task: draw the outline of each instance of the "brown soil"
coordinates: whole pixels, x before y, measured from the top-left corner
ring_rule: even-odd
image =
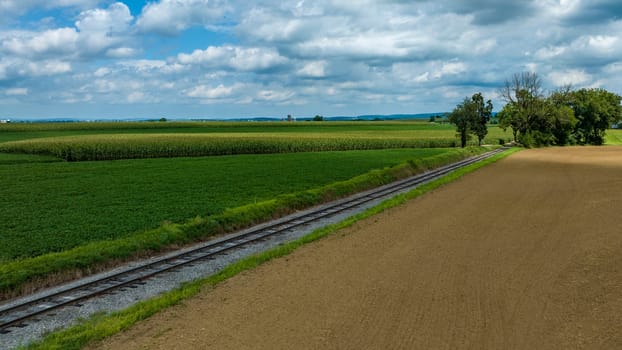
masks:
[[[94,347],[109,349],[622,349],[622,299],[622,147],[584,147],[539,149],[520,152],[397,208],[392,209],[249,272],[240,275],[176,307],[171,308]]]

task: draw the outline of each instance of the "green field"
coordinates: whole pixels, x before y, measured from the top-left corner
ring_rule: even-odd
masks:
[[[259,156],[245,155],[235,156],[86,162],[26,163],[0,166],[0,178],[6,180],[0,191],[3,200],[0,205],[0,230],[3,234],[3,243],[0,247],[0,261],[33,256],[74,247],[91,241],[122,238],[136,231],[154,228],[165,222],[181,222],[197,215],[206,216],[220,213],[225,209],[265,200],[280,195],[309,189],[348,179],[372,170],[395,165],[413,159],[446,153],[447,149],[393,150],[280,154]]]
[[[605,142],[605,144],[610,145],[622,145],[622,129],[610,129],[606,131]]]
[[[382,184],[480,152],[486,149],[429,148],[456,144],[455,132],[452,126],[419,122],[266,123],[96,123],[0,124],[0,177],[3,182],[0,192],[0,235],[3,243],[0,247],[0,294],[16,290],[29,281],[69,271],[90,270],[92,266],[119,259],[124,260],[147,251],[159,251],[169,246],[200,240],[214,234],[231,231],[303,208]],[[499,144],[499,139],[508,139],[510,134],[491,127],[491,143]]]
[[[128,123],[126,128],[122,130],[123,123],[103,123],[100,130],[93,129],[96,123],[34,124],[0,126],[0,152],[13,153],[47,155],[70,161],[130,159],[141,158],[204,156],[238,154],[256,154],[406,148],[455,147],[458,141],[452,126],[422,122],[385,122],[267,123]],[[484,143],[497,144],[510,141],[510,134],[492,126]]]

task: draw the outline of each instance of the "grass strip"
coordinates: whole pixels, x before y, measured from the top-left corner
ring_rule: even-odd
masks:
[[[163,251],[172,246],[203,240],[211,236],[234,231],[306,208],[385,184],[486,151],[482,146],[464,149],[457,149],[439,155],[413,160],[393,167],[372,171],[345,181],[338,182],[315,189],[279,196],[273,199],[225,210],[220,214],[204,217],[198,216],[183,223],[168,223],[154,229],[117,239],[97,241],[64,251],[13,261],[0,265],[0,293],[7,297],[23,294],[23,292],[59,283],[73,277],[96,272],[116,261],[123,261],[150,253]]]
[[[606,131],[605,138],[605,144],[608,145],[622,145],[622,129],[609,129]]]
[[[303,245],[313,242],[337,231],[351,226],[358,221],[372,216],[390,208],[395,207],[459,178],[468,173],[506,157],[522,149],[514,148],[480,162],[464,167],[406,193],[385,201],[374,207],[341,222],[317,230],[301,238],[265,252],[248,257],[227,267],[215,275],[186,284],[177,289],[150,300],[141,302],[125,310],[106,315],[102,314],[96,315],[67,329],[49,334],[43,340],[31,344],[23,349],[33,350],[46,349],[79,349],[91,343],[102,340],[121,331],[128,329],[137,322],[145,319],[164,309],[177,304],[197,294],[206,288],[212,288],[221,282],[244,271],[252,269],[268,261],[287,255]]]

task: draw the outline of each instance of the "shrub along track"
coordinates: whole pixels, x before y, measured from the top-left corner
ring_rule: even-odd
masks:
[[[313,349],[317,348],[338,349],[384,348],[399,349],[622,349],[622,271],[622,237],[619,226],[622,201],[618,189],[622,187],[622,147],[568,147],[523,151],[401,206],[370,218],[314,244],[307,245],[285,258],[276,260],[231,279],[219,286],[164,312],[97,346],[108,349],[208,349]]]

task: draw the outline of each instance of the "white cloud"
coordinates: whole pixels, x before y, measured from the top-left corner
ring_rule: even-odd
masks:
[[[294,97],[295,93],[291,91],[262,90],[257,92],[256,97],[258,100],[274,102],[283,102],[289,100]]]
[[[106,56],[113,58],[124,58],[131,57],[137,55],[138,51],[136,49],[127,47],[121,47],[117,48],[112,48],[107,50],[106,52]]]
[[[415,82],[425,82],[429,80],[429,76],[431,75],[427,71],[419,75],[414,78]]]
[[[40,32],[32,31],[13,31],[0,36],[0,50],[8,54],[35,59],[52,58],[50,57],[75,59],[106,52],[111,57],[126,57],[135,53],[134,49],[127,47],[116,47],[124,42],[132,18],[126,5],[119,3],[114,3],[106,9],[93,9],[84,11],[79,14],[78,19],[75,23],[75,28],[67,27],[44,30]]]
[[[20,33],[21,35],[11,37],[3,41],[1,47],[3,51],[9,54],[26,57],[37,57],[55,55],[66,55],[74,53],[76,49],[79,35],[73,28],[59,28],[61,29],[47,30],[40,33],[28,32]]]
[[[231,96],[235,88],[239,88],[236,86],[229,86],[227,87],[221,84],[213,88],[203,85],[198,86],[193,88],[186,92],[187,96],[195,98],[210,99],[219,99]]]
[[[10,88],[5,90],[4,89],[4,94],[8,96],[24,96],[28,95],[28,88]]]
[[[440,69],[433,73],[433,77],[437,79],[450,75],[456,75],[465,72],[467,69],[466,65],[462,62],[446,62],[441,65]]]
[[[327,62],[325,61],[313,61],[307,63],[300,69],[297,72],[298,75],[304,77],[317,78],[321,78],[326,76],[326,72]]]
[[[552,81],[554,85],[558,87],[568,85],[579,86],[591,81],[592,77],[584,71],[576,69],[570,69],[563,71],[554,71],[548,74],[548,78]]]
[[[95,53],[106,52],[112,55],[110,57],[121,57],[114,54],[128,54],[131,49],[126,47],[119,48],[117,46],[123,43],[131,22],[133,18],[130,13],[129,9],[124,3],[112,3],[107,9],[93,9],[82,12],[75,24],[80,33],[80,48],[86,55]]]
[[[566,52],[567,48],[563,47],[559,47],[551,46],[553,47],[540,48],[536,53],[536,58],[540,59],[541,60],[546,60],[554,58],[563,54]]]
[[[558,0],[497,2],[493,0],[475,0],[468,3],[459,0],[419,1],[264,0],[257,2],[234,0],[147,0],[141,12],[132,14],[123,1],[69,0],[0,0],[0,94],[6,100],[20,100],[6,97],[9,90],[17,97],[26,89],[30,109],[60,101],[89,104],[87,112],[96,104],[103,106],[118,105],[129,109],[135,102],[142,109],[148,104],[160,101],[193,115],[202,113],[201,103],[211,103],[210,113],[270,115],[341,114],[380,112],[395,113],[451,110],[463,97],[478,91],[493,95],[499,85],[513,74],[526,70],[536,72],[543,78],[546,90],[567,83],[583,86],[597,86],[622,93],[622,20],[622,7],[613,0]],[[151,108],[159,113],[164,107],[154,104]]]
[[[102,77],[111,73],[111,70],[107,67],[103,67],[99,68],[92,74],[96,77]]]
[[[199,25],[206,26],[215,24],[229,11],[229,7],[223,2],[218,0],[162,0],[158,2],[150,2],[144,7],[140,16],[137,21],[137,25],[142,31],[149,32],[153,32],[170,35],[177,34],[193,25]]]
[[[56,60],[48,60],[50,61],[29,62],[25,62],[19,67],[17,69],[18,76],[31,76],[35,77],[50,76],[70,72],[72,68],[70,63]]]
[[[33,8],[47,8],[45,9],[70,7],[85,8],[91,7],[97,4],[98,0],[0,0],[0,7],[1,13],[10,14],[17,14],[19,15],[25,13]]]
[[[70,63],[56,60],[47,60],[34,62],[32,61],[17,59],[0,59],[0,81],[34,77],[38,78],[52,76],[70,72],[72,68]],[[27,88],[29,92],[33,89]]]
[[[180,54],[176,57],[181,64],[192,65],[204,65],[209,67],[232,68],[239,71],[252,71],[263,70],[277,66],[285,63],[287,59],[279,54],[276,50],[269,48],[246,48],[230,46],[221,46],[217,47],[211,46],[204,50],[196,50],[190,54]]]
[[[83,33],[94,33],[98,35],[115,34],[123,33],[127,31],[133,18],[130,13],[129,8],[123,3],[118,2],[112,4],[106,9],[92,9],[80,13],[79,18],[74,25]]]
[[[127,102],[131,103],[144,102],[145,100],[145,95],[144,93],[139,91],[135,91],[130,93],[127,98]]]

